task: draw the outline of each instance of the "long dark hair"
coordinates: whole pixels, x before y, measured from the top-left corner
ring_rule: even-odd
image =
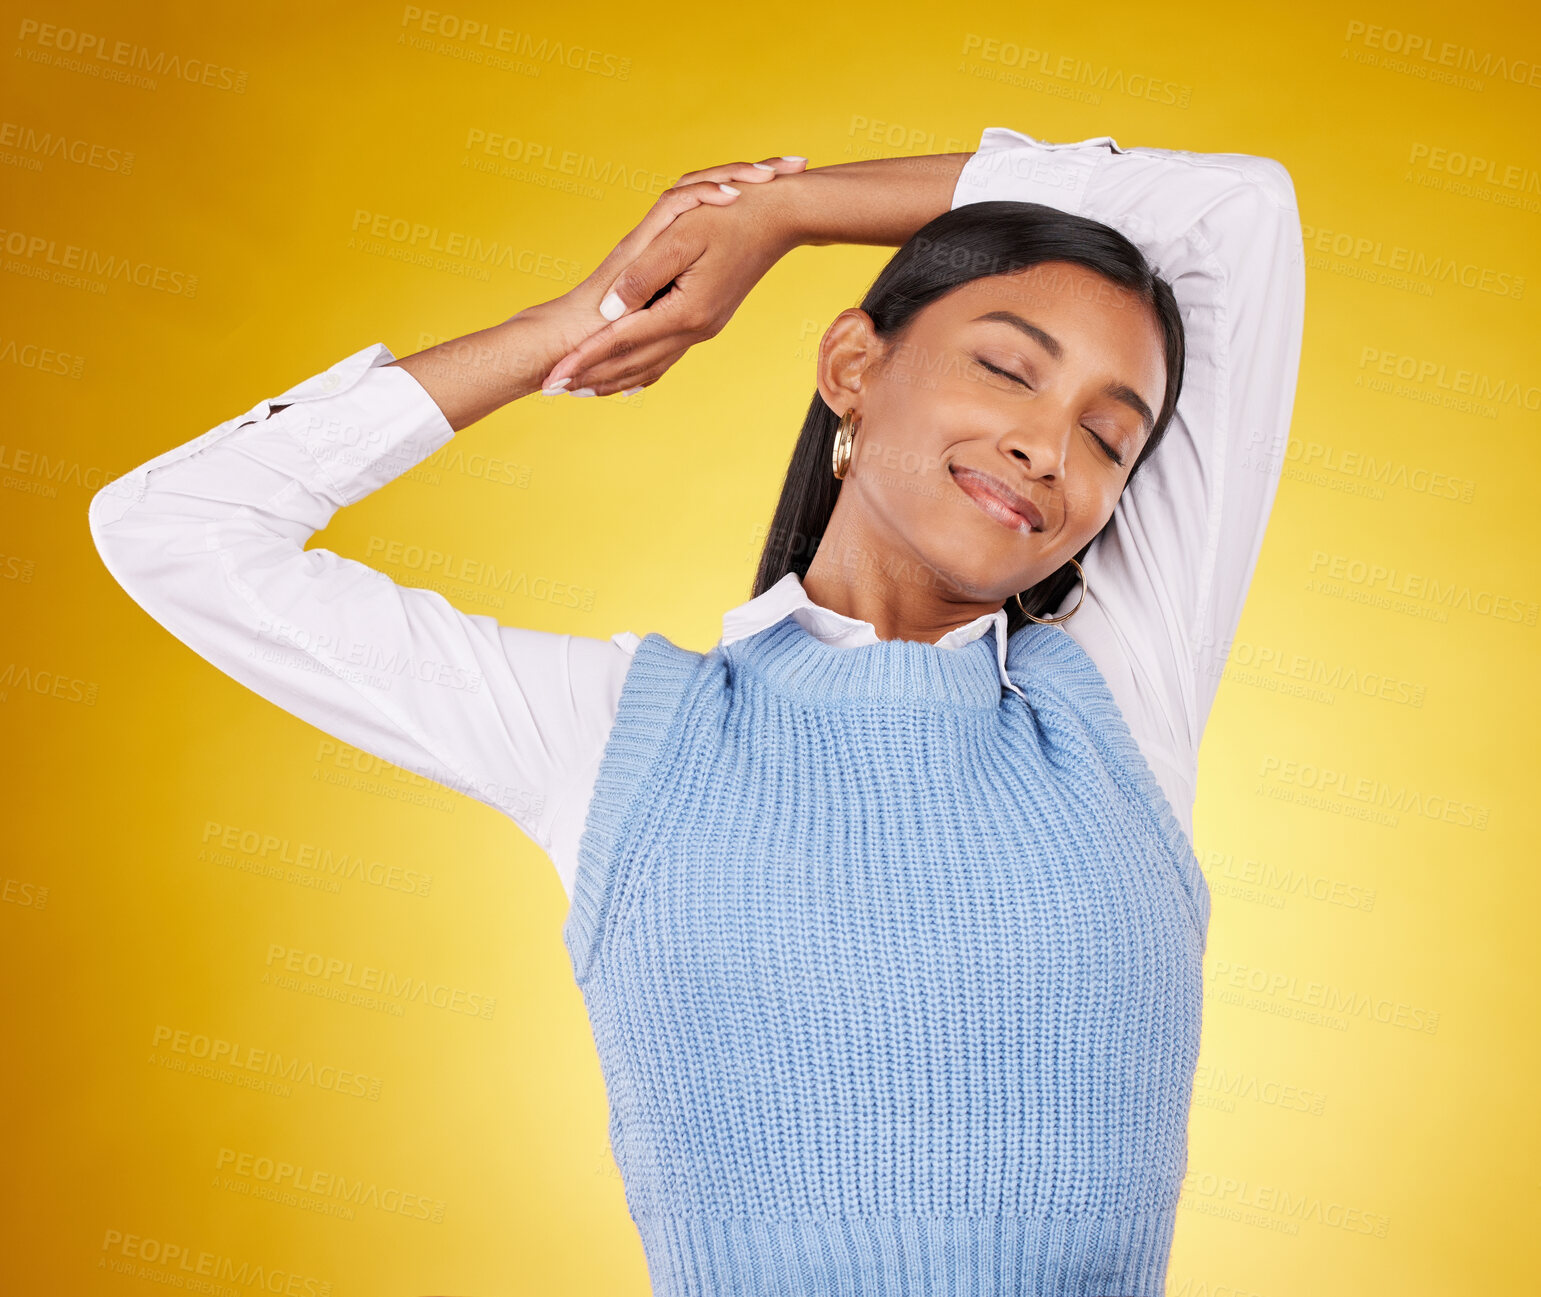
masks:
[[[1011,201],[982,201],[954,208],[930,221],[901,246],[876,278],[861,303],[883,341],[896,344],[919,310],[958,286],[982,277],[1012,273],[1041,262],[1074,262],[1133,292],[1153,309],[1163,337],[1167,376],[1166,394],[1153,429],[1131,469],[1129,482],[1163,438],[1179,397],[1185,363],[1184,331],[1171,285],[1156,275],[1139,249],[1121,233],[1097,221],[1040,204]],[[841,483],[832,473],[831,456],[839,419],[816,390],[796,442],[754,582],[753,595],[760,595],[792,570],[805,577],[834,510]],[[1033,616],[1049,616],[1079,582],[1075,569],[1068,563],[1019,595]],[[1015,598],[1006,600],[1008,635],[1028,623]],[[1090,547],[1090,541],[1075,557],[1079,563]]]

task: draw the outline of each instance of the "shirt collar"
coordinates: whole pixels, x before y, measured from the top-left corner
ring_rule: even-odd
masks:
[[[873,624],[815,604],[806,592],[796,571],[790,571],[763,593],[727,611],[723,616],[722,645],[745,638],[790,616],[823,642],[840,647],[856,647],[879,642]],[[1007,670],[1007,614],[1004,607],[945,633],[936,646],[953,650],[974,640],[994,626],[999,675],[1002,685],[1025,699],[1022,690],[1011,680]]]

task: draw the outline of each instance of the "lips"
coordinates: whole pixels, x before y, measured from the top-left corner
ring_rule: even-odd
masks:
[[[949,471],[967,493],[976,498],[981,495],[991,497],[993,502],[1015,516],[1033,531],[1042,531],[1044,524],[1043,516],[1030,500],[1014,491],[999,479],[989,474],[955,465],[949,465]]]

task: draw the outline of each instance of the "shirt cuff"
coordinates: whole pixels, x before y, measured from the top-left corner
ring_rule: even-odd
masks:
[[[1079,141],[1056,143],[1046,142],[1010,128],[994,127],[984,129],[978,149],[964,166],[955,187],[952,207],[988,200],[1035,202],[1080,215],[1089,180],[1098,166],[1113,154],[1126,153],[1110,135],[1098,136]]]
[[[289,406],[274,417],[306,449],[332,487],[338,505],[354,504],[416,466],[451,440],[455,433],[431,395],[406,369],[388,363],[395,358],[385,344],[373,344],[264,404]]]

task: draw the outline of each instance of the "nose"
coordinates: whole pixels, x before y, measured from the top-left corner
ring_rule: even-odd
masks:
[[[1001,449],[1033,477],[1048,482],[1062,482],[1074,420],[1067,414],[1055,411],[1046,403],[1034,402],[1034,409],[1001,438]]]

